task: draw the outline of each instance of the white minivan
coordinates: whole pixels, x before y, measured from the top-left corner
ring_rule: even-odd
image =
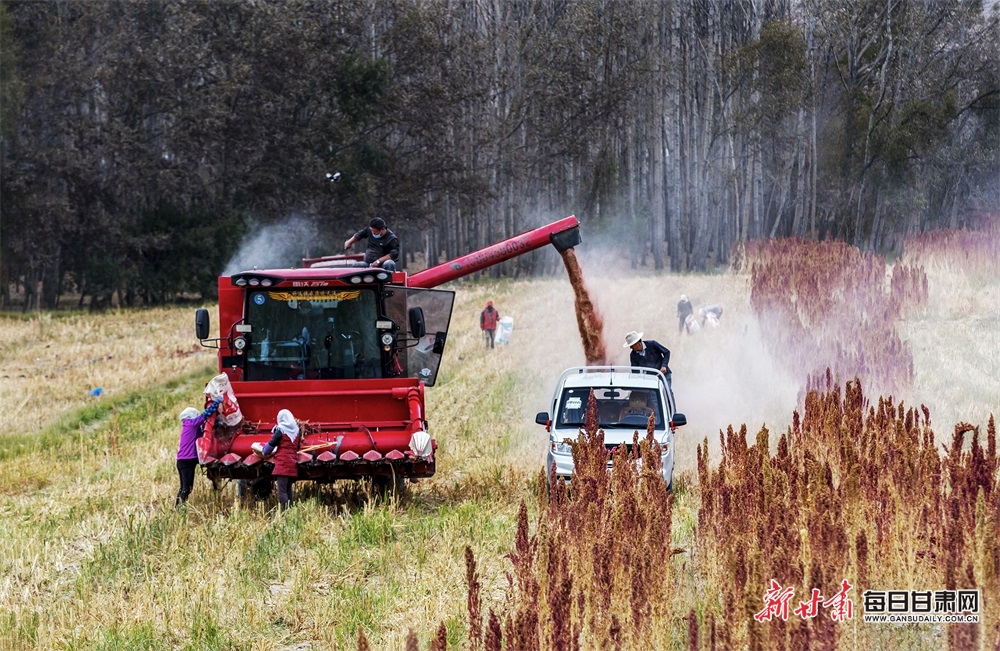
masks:
[[[547,474],[554,463],[557,476],[569,481],[574,465],[570,442],[576,440],[584,424],[589,397],[592,389],[596,400],[599,427],[604,430],[604,442],[609,451],[624,445],[631,449],[635,431],[639,431],[640,439],[644,437],[649,415],[653,415],[655,424],[654,437],[661,446],[662,476],[671,488],[674,462],[674,433],[676,428],[686,424],[686,415],[676,412],[673,394],[667,387],[665,377],[656,369],[621,366],[571,367],[562,373],[556,385],[551,405],[551,412],[538,412],[535,422],[545,426],[550,438],[545,468]]]

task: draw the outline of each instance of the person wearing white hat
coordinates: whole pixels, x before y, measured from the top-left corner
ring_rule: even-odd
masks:
[[[657,369],[663,374],[666,380],[668,389],[672,391],[672,374],[669,368],[670,350],[655,340],[643,340],[643,332],[631,331],[626,334],[624,348],[631,348],[630,357],[631,366]]]
[[[685,322],[688,316],[693,316],[693,306],[686,295],[682,294],[678,303],[677,304],[677,316],[679,320],[679,334],[685,330]]]
[[[201,436],[205,420],[215,414],[222,400],[220,395],[202,413],[192,407],[186,408],[178,415],[182,425],[176,462],[180,483],[179,491],[175,500],[175,508],[186,502],[193,488],[195,472],[198,463],[196,447],[196,440]]]

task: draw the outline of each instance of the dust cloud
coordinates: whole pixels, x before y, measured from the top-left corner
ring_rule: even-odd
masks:
[[[676,463],[679,471],[696,469],[696,448],[707,436],[713,461],[718,459],[719,432],[746,424],[751,436],[765,424],[771,432],[773,445],[791,422],[805,378],[790,378],[767,352],[750,306],[746,277],[728,273],[715,275],[657,275],[652,269],[631,269],[629,260],[608,250],[591,248],[575,251],[593,304],[602,314],[606,364],[629,365],[628,350],[623,346],[625,333],[635,329],[671,349],[672,384],[679,411],[685,414],[689,424],[678,430]],[[518,314],[516,338],[522,362],[530,368],[544,387],[526,406],[526,418],[533,420],[534,412],[547,410],[559,374],[568,367],[586,365],[588,361],[576,322],[574,290],[566,276],[558,279],[530,282],[507,309]],[[693,335],[679,333],[675,303],[684,292],[696,308],[716,303],[725,309],[719,328],[708,327]]]
[[[303,243],[317,242],[318,236],[315,227],[309,220],[300,216],[293,216],[274,224],[261,227],[251,227],[251,235],[241,245],[237,252],[227,264],[222,275],[227,276],[243,271],[255,269],[284,268],[301,266],[301,260],[309,252],[303,248]]]

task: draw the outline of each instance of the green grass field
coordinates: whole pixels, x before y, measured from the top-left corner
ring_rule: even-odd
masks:
[[[411,485],[402,498],[372,496],[360,484],[348,482],[325,488],[299,483],[294,508],[279,514],[273,498],[249,507],[241,505],[231,484],[216,492],[200,474],[187,509],[175,512],[177,415],[185,406],[199,404],[202,385],[215,372],[213,352],[194,347],[193,308],[0,317],[0,409],[5,423],[0,442],[0,649],[357,649],[359,628],[374,649],[405,649],[411,629],[424,649],[444,622],[450,650],[468,648],[465,547],[473,549],[480,576],[484,609],[504,610],[518,510],[523,501],[536,522],[538,483],[548,437],[533,415],[546,409],[559,371],[584,362],[569,283],[562,277],[545,280],[455,283],[457,302],[438,385],[427,390],[429,425],[439,444],[437,476]],[[636,329],[670,347],[678,406],[690,423],[678,433],[672,525],[673,546],[684,551],[662,561],[673,565],[675,620],[666,637],[671,648],[690,648],[683,617],[713,601],[704,589],[720,560],[699,555],[695,544],[699,505],[696,448],[707,437],[712,463],[719,462],[719,430],[745,423],[752,434],[765,424],[777,436],[790,425],[804,382],[768,356],[748,300],[748,277],[731,273],[707,275],[604,274],[613,264],[584,257],[581,261],[594,300],[604,315],[608,350],[625,363],[624,332]],[[913,352],[916,380],[911,395],[894,396],[910,405],[927,404],[940,441],[948,441],[954,422],[985,426],[990,414],[1000,412],[1000,278],[971,279],[958,269],[928,269],[930,296],[926,307],[899,325]],[[864,648],[875,639],[900,648],[944,648],[946,630],[913,626],[841,636],[841,648]],[[679,335],[673,307],[682,292],[697,306],[717,302],[726,308],[721,327],[689,337]],[[511,343],[492,351],[483,348],[477,316],[488,298],[516,322]],[[86,395],[96,385],[105,389],[100,399]],[[998,635],[983,627],[982,645]]]

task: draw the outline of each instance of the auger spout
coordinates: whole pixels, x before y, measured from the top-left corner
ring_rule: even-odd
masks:
[[[542,247],[550,243],[561,253],[581,243],[582,239],[579,228],[579,222],[575,216],[570,216],[558,221],[515,236],[458,258],[410,275],[407,282],[408,287],[431,288]]]

